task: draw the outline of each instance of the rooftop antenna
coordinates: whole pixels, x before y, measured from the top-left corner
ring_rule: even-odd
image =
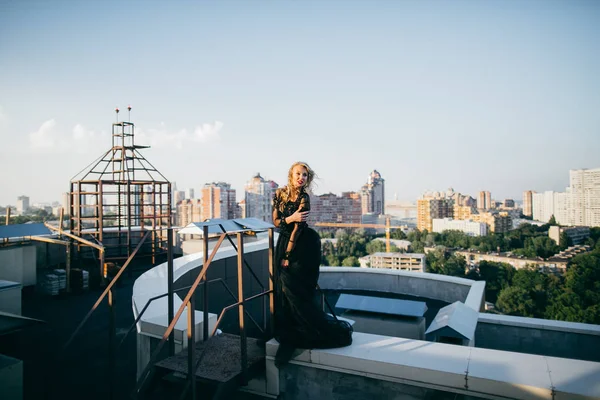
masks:
[[[118,119],[119,109],[118,107],[115,108],[116,116],[116,121],[118,124]]]
[[[129,104],[127,108],[128,110],[128,121],[131,121],[130,114],[132,108]]]

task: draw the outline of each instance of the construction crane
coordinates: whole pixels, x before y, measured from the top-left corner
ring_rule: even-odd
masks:
[[[344,228],[362,228],[385,229],[386,237],[386,252],[391,252],[390,237],[390,231],[393,229],[398,229],[407,228],[407,226],[391,226],[389,217],[387,216],[385,225],[381,224],[345,223],[321,222],[314,223],[314,226],[319,227]]]

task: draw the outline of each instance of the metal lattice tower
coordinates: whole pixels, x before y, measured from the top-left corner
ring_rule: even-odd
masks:
[[[69,225],[73,234],[103,243],[105,250],[105,261],[117,262],[128,258],[146,232],[151,230],[151,236],[143,245],[138,254],[151,256],[154,265],[156,255],[167,253],[167,234],[172,222],[171,183],[141,154],[142,150],[150,147],[135,144],[135,127],[132,122],[117,122],[112,124],[112,148],[70,180]],[[116,109],[117,117],[120,110]]]

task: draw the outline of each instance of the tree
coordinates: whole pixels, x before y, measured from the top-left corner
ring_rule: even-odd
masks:
[[[325,257],[326,261],[326,264],[324,265],[334,266],[338,266],[340,265],[340,261],[338,257],[332,254],[330,254]]]
[[[560,240],[559,248],[561,251],[564,250],[573,245],[571,238],[568,236],[566,232],[562,232],[561,234],[560,232],[560,237],[559,242]]]
[[[427,267],[426,272],[450,276],[465,277],[466,262],[465,258],[454,254],[448,257],[447,257],[442,247],[427,253],[426,259]]]
[[[372,254],[378,252],[386,252],[386,244],[384,241],[378,240],[373,240],[366,244],[365,249],[368,254]],[[396,245],[392,244],[390,246],[390,251],[393,252],[398,252],[400,251]]]
[[[548,225],[552,226],[556,226],[558,225],[557,223],[554,215],[552,215],[548,222]]]
[[[596,324],[600,324],[600,292],[600,252],[594,251],[593,252],[579,255],[574,257],[565,277],[564,292],[553,301],[546,314],[548,318],[555,319]]]
[[[517,286],[510,286],[512,287],[507,287],[500,292],[496,304],[499,310],[506,314],[527,317],[534,317],[535,313],[535,304],[526,290]]]
[[[351,256],[350,257],[346,257],[342,262],[342,266],[352,267],[356,267],[360,266],[360,263],[357,257]]]
[[[407,235],[400,229],[394,229],[390,231],[390,236],[392,239],[405,240],[407,239]]]
[[[511,287],[517,287],[524,290],[533,303],[533,307],[527,315],[523,314],[521,316],[529,316],[539,318],[544,318],[548,305],[559,295],[561,288],[561,281],[556,275],[541,273],[535,267],[531,266],[530,267],[516,270],[512,278]],[[519,314],[511,314],[514,315],[521,315]]]
[[[495,303],[498,295],[500,291],[510,285],[511,280],[515,270],[511,265],[505,263],[493,262],[484,260],[479,263],[479,274],[482,280],[486,281],[486,298]]]

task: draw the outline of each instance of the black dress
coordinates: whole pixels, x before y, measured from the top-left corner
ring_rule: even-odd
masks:
[[[300,231],[295,241],[295,245],[289,257],[289,264],[287,268],[281,267],[281,262],[288,245],[295,223],[281,224],[275,254],[276,275],[275,294],[275,337],[281,344],[275,361],[280,364],[287,361],[295,348],[309,349],[314,348],[331,348],[347,346],[352,343],[352,326],[345,321],[335,319],[324,313],[319,303],[319,297],[316,290],[321,260],[321,244],[319,235],[304,222],[298,223]],[[286,218],[296,212],[302,203],[305,212],[310,210],[309,195],[302,191],[296,201],[289,201],[282,204],[278,191],[275,195],[273,203],[274,214],[279,218]]]

